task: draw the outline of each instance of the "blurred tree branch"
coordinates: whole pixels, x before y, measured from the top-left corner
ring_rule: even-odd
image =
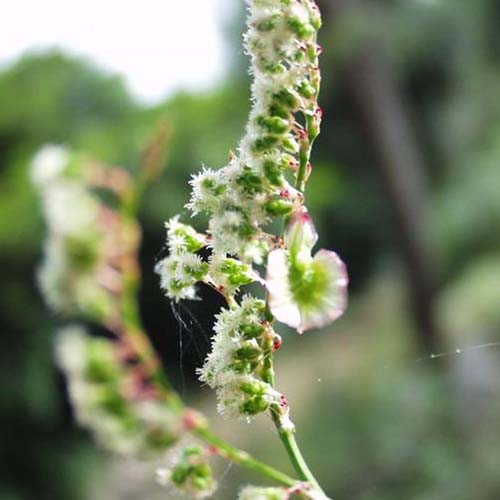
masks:
[[[435,253],[430,236],[430,221],[426,209],[427,195],[424,163],[420,155],[394,69],[382,43],[374,36],[368,35],[361,40],[346,65],[346,77],[351,97],[361,116],[362,122],[378,161],[376,165],[384,185],[389,206],[393,215],[398,243],[410,285],[409,290],[411,306],[417,330],[418,342],[425,353],[429,354],[436,351],[440,343],[439,332],[434,312],[434,302],[436,291]],[[363,6],[363,2],[352,0],[323,0],[321,5],[325,21],[334,27],[350,9]]]

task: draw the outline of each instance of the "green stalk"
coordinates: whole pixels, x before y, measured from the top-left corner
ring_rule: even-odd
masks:
[[[327,498],[307,464],[302,454],[295,437],[294,429],[287,425],[283,425],[284,421],[282,409],[279,405],[272,405],[270,408],[270,413],[274,424],[278,432],[279,437],[300,480],[305,481],[312,485],[315,489],[323,494]],[[263,375],[263,379],[273,387],[275,384],[274,378],[273,357],[271,351],[264,361]]]
[[[315,478],[302,454],[298,444],[295,438],[295,434],[293,429],[283,427],[279,413],[271,409],[271,413],[273,421],[278,431],[278,434],[283,445],[296,472],[300,479],[309,483],[326,498],[328,498]]]
[[[218,454],[233,462],[238,464],[248,469],[258,473],[286,487],[291,487],[297,485],[297,480],[262,462],[256,459],[246,452],[238,449],[227,443],[214,434],[207,428],[202,427],[193,429],[193,433],[205,442],[215,448]]]

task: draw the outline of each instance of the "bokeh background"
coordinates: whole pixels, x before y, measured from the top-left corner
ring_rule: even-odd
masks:
[[[320,246],[337,250],[348,264],[351,280],[350,306],[346,315],[329,329],[299,337],[285,330],[285,342],[277,360],[278,385],[289,397],[303,450],[328,493],[337,500],[497,500],[500,496],[500,346],[500,179],[500,2],[494,0],[323,0],[324,27],[321,32],[323,83],[321,98],[325,121],[313,155],[314,171],[308,186],[308,204],[320,231]],[[71,2],[70,6],[54,1],[4,6],[0,34],[0,233],[1,422],[0,500],[109,500],[169,498],[154,482],[152,465],[114,459],[95,448],[88,434],[74,426],[62,379],[52,362],[52,336],[60,320],[47,313],[33,279],[43,236],[43,223],[28,172],[31,155],[45,142],[62,143],[88,152],[104,161],[133,169],[159,121],[167,119],[173,131],[165,174],[149,190],[141,210],[144,239],[141,252],[144,277],[140,301],[145,324],[180,392],[190,401],[200,402],[225,437],[283,468],[289,467],[269,422],[259,418],[255,425],[222,421],[215,415],[213,394],[198,386],[193,372],[205,355],[211,315],[221,305],[210,295],[186,314],[187,329],[179,327],[152,271],[164,239],[163,222],[181,210],[188,197],[187,180],[201,165],[222,166],[241,135],[249,108],[247,61],[240,47],[245,15],[242,1],[191,0],[178,7],[176,2]],[[260,480],[232,467],[221,470],[218,499],[235,498],[238,483]]]

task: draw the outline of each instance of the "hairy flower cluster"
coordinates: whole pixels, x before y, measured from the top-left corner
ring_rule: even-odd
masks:
[[[125,228],[118,214],[104,205],[90,188],[85,177],[86,160],[62,147],[51,145],[42,148],[35,157],[32,166],[32,179],[41,196],[44,215],[47,226],[47,235],[44,246],[44,259],[38,271],[38,278],[41,290],[49,306],[55,311],[66,315],[78,313],[101,318],[109,315],[113,306],[113,295],[121,287],[120,276],[116,269],[116,262],[120,251],[125,251],[130,245],[127,235],[131,228]]]
[[[56,344],[56,355],[58,364],[65,374],[67,380],[69,393],[78,422],[93,433],[100,445],[111,451],[125,455],[148,456],[162,453],[179,438],[182,428],[179,416],[166,405],[148,394],[144,387],[133,387],[138,385],[132,368],[128,368],[120,359],[116,342],[89,336],[82,327],[68,326],[59,332]]]
[[[172,460],[172,465],[169,467],[164,467],[156,469],[156,478],[158,483],[164,487],[172,487],[189,499],[200,499],[212,496],[217,487],[217,484],[213,477],[212,470],[207,459],[207,454],[204,448],[198,445],[192,445],[183,447],[180,453],[176,453],[176,456]]]
[[[202,249],[205,245],[205,239],[204,235],[198,233],[190,226],[179,222],[178,217],[174,217],[166,223],[167,233],[167,247],[170,255],[156,264],[155,271],[161,276],[161,286],[165,291],[169,297],[177,301],[181,299],[194,299],[196,296],[195,284],[199,281],[204,281],[208,272],[208,266],[196,252]]]
[[[279,404],[281,395],[263,380],[266,359],[280,340],[269,324],[264,321],[264,302],[247,295],[242,299],[241,304],[221,311],[216,317],[216,322],[214,327],[215,335],[212,342],[212,349],[199,373],[201,380],[217,391],[219,412],[223,415],[230,417],[244,416],[248,418],[264,411],[273,403]]]
[[[161,286],[169,297],[177,301],[184,299],[196,299],[196,283],[203,282],[211,286],[227,297],[231,297],[238,291],[241,286],[249,284],[259,279],[258,274],[253,271],[251,266],[231,257],[213,254],[206,261],[197,253],[206,245],[207,237],[195,231],[191,226],[179,222],[178,217],[174,217],[166,223],[167,231],[167,247],[170,255],[157,263],[155,270],[161,277]]]
[[[317,240],[317,234],[304,206],[304,186],[310,171],[309,157],[312,144],[319,133],[321,114],[317,101],[320,83],[318,60],[320,49],[315,39],[322,20],[314,0],[248,0],[249,12],[245,47],[251,59],[252,87],[252,107],[244,135],[235,154],[231,153],[228,165],[218,170],[205,168],[190,181],[192,192],[188,207],[193,216],[202,213],[208,216],[208,229],[204,236],[175,218],[167,223],[167,244],[170,255],[158,263],[156,270],[161,275],[161,286],[172,300],[196,298],[195,283],[207,283],[226,297],[229,307],[217,315],[211,352],[199,372],[201,380],[217,391],[220,411],[224,415],[249,417],[265,410],[274,403],[282,412],[282,426],[290,425],[287,406],[271,385],[272,377],[268,367],[276,335],[264,316],[271,316],[301,332],[323,326],[340,316],[345,309],[347,278],[343,264],[336,254],[322,249],[313,257],[312,249]],[[241,287],[257,281],[267,289],[268,311],[264,315],[265,303],[246,295],[241,302],[237,295]],[[272,221],[283,217],[287,224],[284,239],[268,232]],[[266,280],[261,279],[254,265],[267,264]]]
[[[245,46],[251,57],[251,71],[254,77],[252,92],[253,104],[245,134],[239,145],[237,155],[233,155],[228,165],[217,171],[206,168],[192,179],[192,195],[188,207],[194,215],[203,211],[209,215],[210,245],[216,254],[229,254],[249,262],[261,263],[269,250],[272,240],[261,228],[274,218],[289,214],[303,202],[302,195],[289,182],[299,167],[302,155],[309,149],[309,144],[319,131],[320,112],[316,100],[319,88],[318,51],[316,32],[320,25],[319,11],[313,1],[307,0],[272,1],[250,0],[249,33],[245,37]],[[296,121],[300,112],[310,126],[308,131]]]

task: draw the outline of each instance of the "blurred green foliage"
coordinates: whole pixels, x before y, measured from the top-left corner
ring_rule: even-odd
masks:
[[[353,104],[345,72],[351,58],[363,43],[375,36],[387,50],[410,115],[430,185],[426,209],[430,213],[437,246],[442,293],[435,307],[450,347],[498,341],[498,254],[500,219],[500,36],[498,30],[500,8],[495,0],[375,1],[358,2],[356,8],[336,26],[328,18],[322,32],[325,124],[313,156],[314,169],[308,189],[308,203],[319,228],[322,246],[337,249],[347,262],[353,284],[352,308],[325,344],[321,335],[308,351],[294,338],[282,361],[284,388],[298,408],[299,437],[321,479],[335,498],[370,500],[385,499],[496,500],[499,496],[498,407],[498,359],[493,349],[462,357],[446,356],[444,367],[431,360],[415,364],[414,330],[399,291],[401,284],[392,216],[359,111]],[[174,377],[180,378],[175,324],[151,270],[163,244],[163,221],[181,210],[188,197],[187,179],[204,163],[214,167],[223,165],[243,130],[249,106],[248,80],[241,57],[235,59],[227,83],[206,94],[180,93],[151,108],[138,104],[120,80],[89,62],[53,51],[26,55],[0,72],[0,263],[2,271],[0,322],[4,344],[1,354],[2,476],[0,490],[1,500],[66,500],[92,498],[88,488],[103,460],[84,435],[72,426],[60,379],[51,362],[51,335],[57,321],[48,317],[34,285],[34,269],[39,259],[43,231],[37,201],[29,181],[29,160],[37,148],[47,142],[66,143],[104,161],[134,168],[158,121],[166,118],[174,129],[166,173],[149,190],[142,208],[144,285],[141,296],[144,318]],[[183,361],[190,378],[206,346],[202,331],[193,331],[201,353],[192,348]],[[207,326],[213,302],[192,306],[203,327]],[[306,385],[321,377],[324,382],[306,394],[289,381],[299,376]],[[462,397],[472,398],[476,406],[472,415]],[[263,440],[258,452],[274,459]]]

